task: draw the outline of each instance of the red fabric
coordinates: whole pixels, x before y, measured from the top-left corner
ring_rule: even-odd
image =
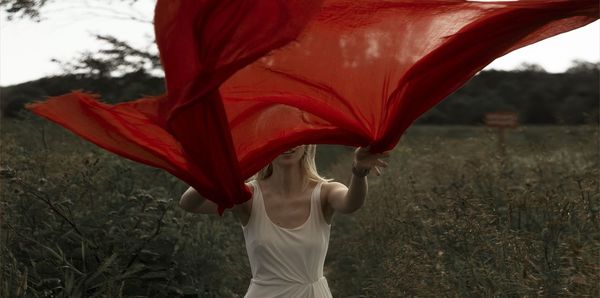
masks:
[[[75,92],[28,106],[33,112],[52,120],[107,150],[139,162],[164,169],[191,185],[203,195],[218,204],[220,212],[251,198],[243,182],[286,149],[299,144],[322,143],[362,146],[371,145],[375,153],[393,148],[413,121],[459,87],[494,59],[516,49],[554,35],[580,27],[599,18],[598,0],[547,0],[491,3],[443,0],[383,1],[348,0],[344,1],[274,0],[233,1],[213,0],[158,0],[155,15],[156,38],[165,72],[166,95],[114,105],[101,104],[90,94]]]

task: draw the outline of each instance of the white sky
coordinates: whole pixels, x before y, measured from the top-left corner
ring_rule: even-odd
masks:
[[[103,45],[91,37],[92,33],[113,35],[130,43],[135,46],[144,47],[150,44],[153,37],[153,29],[150,24],[128,20],[115,19],[115,16],[131,15],[150,21],[153,11],[154,1],[141,1],[132,7],[119,1],[110,1],[99,4],[93,1],[71,0],[61,0],[50,5],[41,13],[46,19],[40,23],[24,20],[6,21],[4,14],[0,18],[0,86],[6,86],[32,80],[62,72],[57,64],[49,61],[53,58],[64,60],[77,57],[80,52],[98,50]],[[511,70],[525,62],[539,64],[550,72],[561,72],[567,69],[575,59],[596,62],[600,61],[600,22],[597,21],[589,25],[518,50],[496,60],[485,69]]]

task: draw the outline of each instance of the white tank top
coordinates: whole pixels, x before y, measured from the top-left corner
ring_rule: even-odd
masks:
[[[332,297],[327,282],[323,274],[323,266],[329,243],[331,225],[327,223],[321,210],[320,192],[323,181],[318,184],[312,192],[310,212],[309,216],[305,223],[295,228],[284,228],[272,222],[267,215],[261,190],[257,180],[250,181],[254,187],[251,213],[248,223],[242,227],[244,235],[247,253],[249,258],[252,274],[252,279],[245,298],[294,297],[306,297],[317,298]]]

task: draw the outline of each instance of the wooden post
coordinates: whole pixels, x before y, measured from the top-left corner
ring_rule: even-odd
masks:
[[[518,114],[514,112],[494,112],[490,113],[485,113],[485,123],[487,127],[492,127],[497,129],[498,137],[498,150],[503,157],[506,153],[506,146],[505,141],[507,128],[514,128],[518,127]]]

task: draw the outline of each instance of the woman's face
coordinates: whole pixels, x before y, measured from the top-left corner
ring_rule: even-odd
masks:
[[[304,154],[306,149],[306,145],[302,145],[295,147],[288,150],[278,156],[272,163],[276,163],[280,165],[290,165],[299,163],[300,160]]]

